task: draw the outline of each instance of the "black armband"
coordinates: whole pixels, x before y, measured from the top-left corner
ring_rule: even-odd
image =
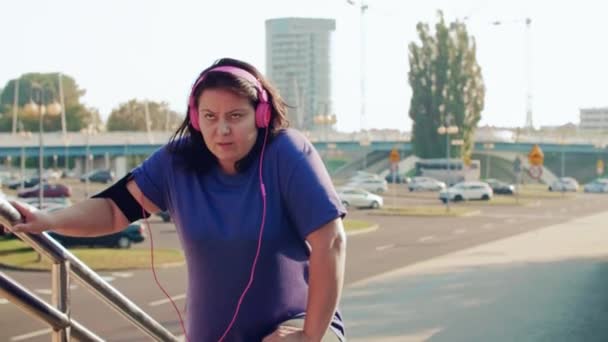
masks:
[[[111,186],[99,193],[91,197],[94,198],[107,198],[113,201],[129,221],[129,222],[133,222],[145,217],[149,217],[150,215],[137,201],[128,190],[126,185],[132,178],[132,174],[128,172],[128,174]]]

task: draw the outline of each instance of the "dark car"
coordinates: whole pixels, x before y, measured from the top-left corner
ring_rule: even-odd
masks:
[[[395,180],[395,183],[401,184],[402,183],[407,183],[411,180],[410,177],[406,177],[405,174],[399,174],[389,173],[385,178],[385,180],[389,183],[393,183],[393,180]]]
[[[39,177],[32,177],[34,178],[30,178],[23,180],[24,188],[29,188],[35,186],[39,184]],[[21,180],[16,180],[7,183],[7,187],[10,189],[15,190],[19,189],[21,186]]]
[[[43,193],[44,197],[71,197],[71,188],[65,185],[61,184],[48,184],[44,183],[43,186]],[[18,197],[25,198],[35,197],[39,196],[39,185],[22,190],[17,194]]]
[[[102,236],[90,237],[76,237],[63,235],[53,232],[48,233],[52,237],[65,247],[80,246],[97,247],[95,246],[120,248],[123,249],[130,248],[132,243],[139,243],[145,240],[145,232],[143,224],[139,222],[135,222],[130,224],[127,228],[117,233]]]
[[[171,221],[171,217],[169,212],[167,211],[162,211],[157,213],[158,216],[161,217],[162,221],[165,222],[169,222]]]
[[[112,171],[108,170],[94,170],[90,172],[81,176],[80,178],[81,182],[86,182],[87,178],[90,182],[107,183],[112,182],[114,179],[114,175]]]
[[[484,181],[492,188],[494,194],[507,194],[511,195],[515,193],[515,188],[513,184],[509,184],[496,179],[488,179]]]

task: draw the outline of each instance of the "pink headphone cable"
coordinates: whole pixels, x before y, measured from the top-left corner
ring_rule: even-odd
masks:
[[[154,260],[154,248],[152,232],[148,221],[145,214],[146,214],[145,210],[142,205],[142,216],[144,217],[144,221],[150,237],[151,266],[152,273],[155,281],[157,285],[168,299],[171,303],[178,316],[182,330],[184,334],[186,341],[188,342],[190,341],[186,331],[185,325],[181,314],[175,303],[171,297],[168,293],[160,283],[157,276],[155,269]],[[143,203],[143,192],[142,194],[141,203]]]
[[[250,288],[253,282],[257,263],[261,248],[263,234],[265,222],[266,214],[266,195],[265,186],[263,182],[262,171],[263,159],[268,136],[269,129],[267,125],[265,132],[264,140],[260,156],[259,168],[259,172],[260,188],[262,197],[263,207],[262,218],[256,253],[253,262],[251,270],[249,282],[243,291],[240,297],[235,310],[234,314],[230,323],[223,334],[217,342],[222,342],[229,332],[235,322],[237,317],[243,300],[246,294]]]

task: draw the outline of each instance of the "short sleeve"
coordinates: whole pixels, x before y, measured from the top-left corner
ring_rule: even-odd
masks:
[[[339,217],[343,218],[347,213],[339,198],[323,162],[311,143],[307,142],[302,150],[296,152],[292,162],[283,164],[288,170],[288,176],[282,183],[284,201],[299,234],[304,239],[311,233],[334,219]]]
[[[167,210],[167,203],[166,199],[167,189],[167,169],[170,164],[170,155],[165,147],[164,147],[157,150],[151,155],[141,164],[132,170],[132,177],[146,198],[147,198],[159,208],[163,211]]]

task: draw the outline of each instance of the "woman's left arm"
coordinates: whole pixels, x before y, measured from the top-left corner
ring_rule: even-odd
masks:
[[[311,246],[309,278],[309,288],[305,322],[304,327],[304,334],[313,341],[320,341],[322,336],[326,333],[336,310],[343,286],[345,268],[346,240],[342,219],[338,217],[308,235],[306,239]]]

